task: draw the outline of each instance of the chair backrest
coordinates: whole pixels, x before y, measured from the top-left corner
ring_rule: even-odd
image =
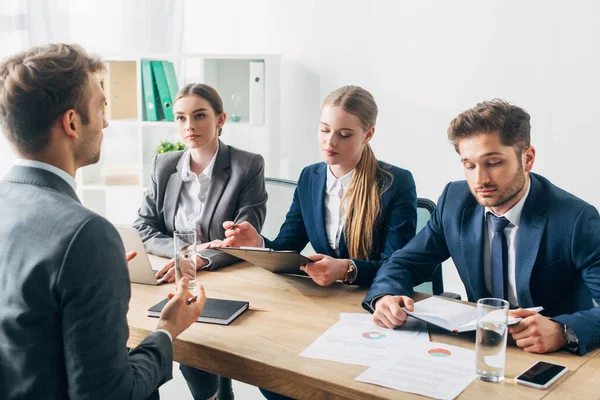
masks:
[[[417,291],[437,295],[444,293],[443,286],[443,280],[441,264],[438,264],[430,280],[415,287],[414,290]],[[434,202],[428,199],[422,198],[417,198],[417,227],[416,232],[419,233],[426,225],[434,211],[436,206]]]
[[[296,184],[294,181],[274,178],[265,178],[265,185],[268,196],[266,218],[261,233],[264,236],[270,239],[274,239],[278,233],[292,202]]]
[[[271,239],[275,239],[278,234],[292,203],[294,193],[296,186],[296,181],[267,177],[265,180],[265,185],[268,196],[266,218],[261,233],[265,237]],[[309,242],[301,254],[308,255],[315,254],[315,252]]]

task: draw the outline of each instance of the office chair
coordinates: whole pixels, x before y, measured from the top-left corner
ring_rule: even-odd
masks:
[[[440,295],[444,292],[443,287],[443,283],[442,268],[441,264],[438,264],[430,280],[419,285],[413,288],[416,291],[436,295]],[[422,198],[417,198],[417,225],[416,234],[425,227],[434,211],[436,206],[434,202],[428,199]]]

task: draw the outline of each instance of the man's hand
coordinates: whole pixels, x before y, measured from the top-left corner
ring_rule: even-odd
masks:
[[[313,281],[322,286],[329,286],[335,281],[344,279],[348,270],[348,259],[337,259],[321,254],[313,255],[307,257],[313,261],[313,262],[299,268],[308,274],[313,280]]]
[[[223,223],[223,227],[225,230],[225,234],[226,238],[222,241],[226,246],[233,247],[239,247],[243,246],[250,247],[261,247],[263,242],[261,237],[256,230],[250,223],[246,222],[235,224],[231,221],[227,221]]]
[[[564,330],[563,325],[537,313],[519,308],[519,309],[509,312],[510,316],[524,318],[518,324],[508,328],[508,332],[511,334],[517,345],[519,347],[530,353],[546,353],[558,350],[566,345],[567,343],[563,335]]]
[[[197,300],[187,306],[186,300],[193,296],[188,291],[188,279],[184,276],[180,281],[175,294],[169,294],[170,299],[165,306],[162,311],[157,325],[157,329],[166,329],[174,339],[194,322],[195,322],[202,311],[206,301],[206,297],[204,289],[202,285],[197,285]]]
[[[407,314],[403,311],[401,307],[405,307],[408,311],[414,311],[414,302],[410,297],[404,296],[398,296],[386,295],[375,302],[375,310],[373,314],[373,321],[380,327],[392,329],[402,325],[406,322]]]

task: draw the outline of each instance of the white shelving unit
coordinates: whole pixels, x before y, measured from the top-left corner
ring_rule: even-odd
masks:
[[[104,130],[101,158],[97,164],[79,169],[77,177],[79,195],[84,205],[115,223],[131,224],[135,218],[146,188],[149,185],[156,148],[162,140],[180,141],[173,121],[144,121],[141,69],[141,60],[167,60],[174,64],[179,87],[189,83],[205,83],[215,88],[223,99],[225,111],[228,115],[221,138],[226,144],[262,155],[265,159],[265,176],[274,176],[279,169],[280,129],[279,95],[280,91],[280,59],[279,55],[191,54],[156,53],[131,55],[108,55],[104,57],[105,61],[117,61],[135,64],[137,87],[136,102],[137,118],[110,119],[108,128]],[[239,97],[237,113],[241,118],[237,123],[230,119],[234,112],[233,93]],[[121,174],[121,184],[113,184],[117,173]],[[262,85],[262,92],[256,89],[256,85]],[[256,75],[257,65],[259,73],[263,76]]]

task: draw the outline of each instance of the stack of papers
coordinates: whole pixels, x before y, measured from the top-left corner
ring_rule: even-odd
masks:
[[[475,352],[459,347],[430,342],[426,323],[417,319],[410,318],[402,327],[392,330],[379,327],[373,322],[371,314],[340,313],[340,320],[325,332],[299,355],[299,356],[334,361],[349,364],[370,366],[356,380],[407,392],[443,399],[453,398],[459,395],[475,378]]]
[[[429,344],[429,337],[425,323],[411,318],[401,329],[393,330],[379,327],[373,322],[371,314],[345,313],[340,313],[340,320],[330,328],[300,354],[300,356],[333,361],[350,364],[370,366],[379,363],[410,341],[417,340]],[[420,331],[425,333],[419,335]]]
[[[419,343],[404,347],[398,351],[394,360],[388,360],[370,368],[356,378],[357,381],[375,384],[406,392],[418,394],[438,399],[452,399],[458,396],[476,378],[475,367],[475,352],[459,347],[436,343],[425,345]]]

